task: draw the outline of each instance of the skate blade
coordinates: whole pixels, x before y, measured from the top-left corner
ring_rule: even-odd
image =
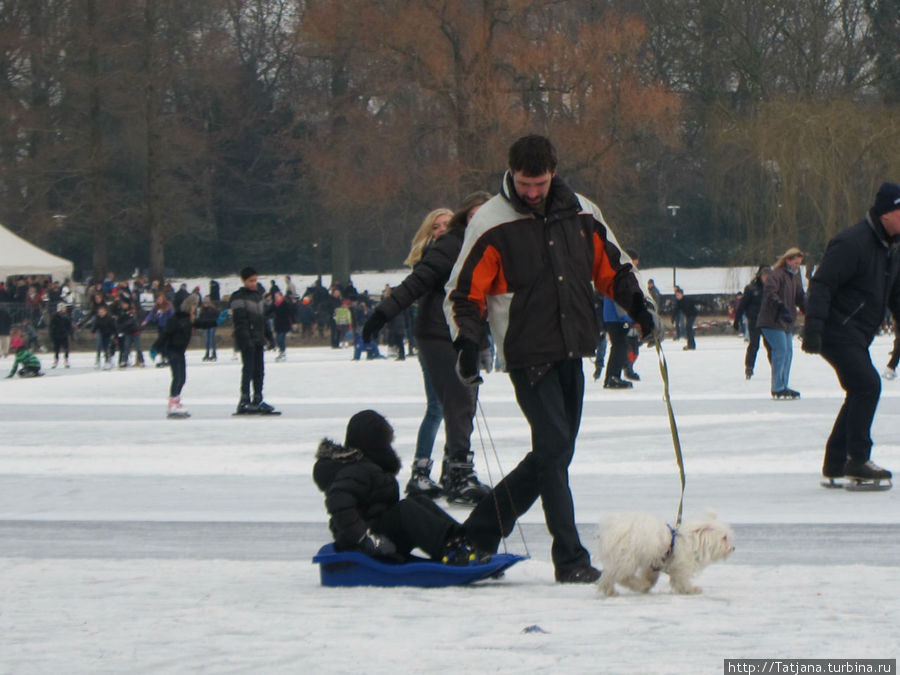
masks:
[[[821,486],[827,489],[843,489],[846,487],[846,483],[843,482],[838,479],[832,479],[824,480],[820,482]]]
[[[167,413],[167,418],[172,419],[185,419],[190,417],[190,413],[184,412],[179,413]]]
[[[851,476],[847,476],[848,483],[845,484],[845,489],[849,491],[885,491],[891,489],[892,483],[890,479],[884,480],[882,479],[876,480],[855,478]]]

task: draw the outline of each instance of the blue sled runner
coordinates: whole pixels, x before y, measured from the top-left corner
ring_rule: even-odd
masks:
[[[497,575],[526,557],[513,554],[494,554],[488,563],[462,566],[454,566],[415,557],[409,562],[395,564],[383,562],[358,551],[335,551],[333,542],[323,546],[312,561],[320,565],[321,585],[330,587],[349,586],[372,586],[391,587],[396,586],[441,587],[467,584]]]

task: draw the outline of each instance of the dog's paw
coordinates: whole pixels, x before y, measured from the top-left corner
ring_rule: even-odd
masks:
[[[677,586],[672,588],[679,594],[686,594],[691,595],[700,594],[703,592],[701,588],[696,586],[690,585],[683,586]]]

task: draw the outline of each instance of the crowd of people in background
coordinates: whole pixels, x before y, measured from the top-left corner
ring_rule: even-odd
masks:
[[[89,334],[95,356],[94,366],[98,369],[144,367],[153,362],[161,368],[169,365],[166,351],[157,345],[168,323],[186,301],[187,311],[204,340],[204,361],[218,360],[217,328],[229,321],[228,298],[221,295],[219,283],[213,279],[207,289],[156,281],[149,282],[143,277],[118,279],[110,272],[102,282],[90,282],[83,286],[38,276],[23,276],[0,284],[0,357],[14,356],[22,345],[34,354],[52,353],[52,368],[69,367],[69,355],[76,337],[82,343]],[[377,300],[357,291],[353,284],[324,286],[320,277],[301,293],[288,275],[281,286],[276,279],[271,279],[268,287],[260,286],[266,305],[266,316],[273,339],[267,348],[278,352],[276,361],[285,360],[289,334],[302,343],[328,342],[332,348],[355,347],[370,358],[384,358],[378,348],[379,342],[389,345],[399,359],[415,352],[415,338],[412,331],[414,307],[371,345],[363,345],[359,335]]]

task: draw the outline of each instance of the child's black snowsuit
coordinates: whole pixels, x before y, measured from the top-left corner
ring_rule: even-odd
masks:
[[[367,410],[356,414],[350,419],[344,446],[323,438],[319,446],[313,471],[314,482],[325,494],[325,505],[330,517],[329,525],[338,550],[361,549],[360,542],[366,538],[367,531],[386,536],[396,545],[398,553],[405,557],[417,546],[434,559],[439,559],[446,551],[448,541],[461,534],[460,526],[454,519],[426,497],[414,497],[400,500],[396,476],[400,469],[400,459],[392,447],[393,429],[383,417],[374,411]]]

